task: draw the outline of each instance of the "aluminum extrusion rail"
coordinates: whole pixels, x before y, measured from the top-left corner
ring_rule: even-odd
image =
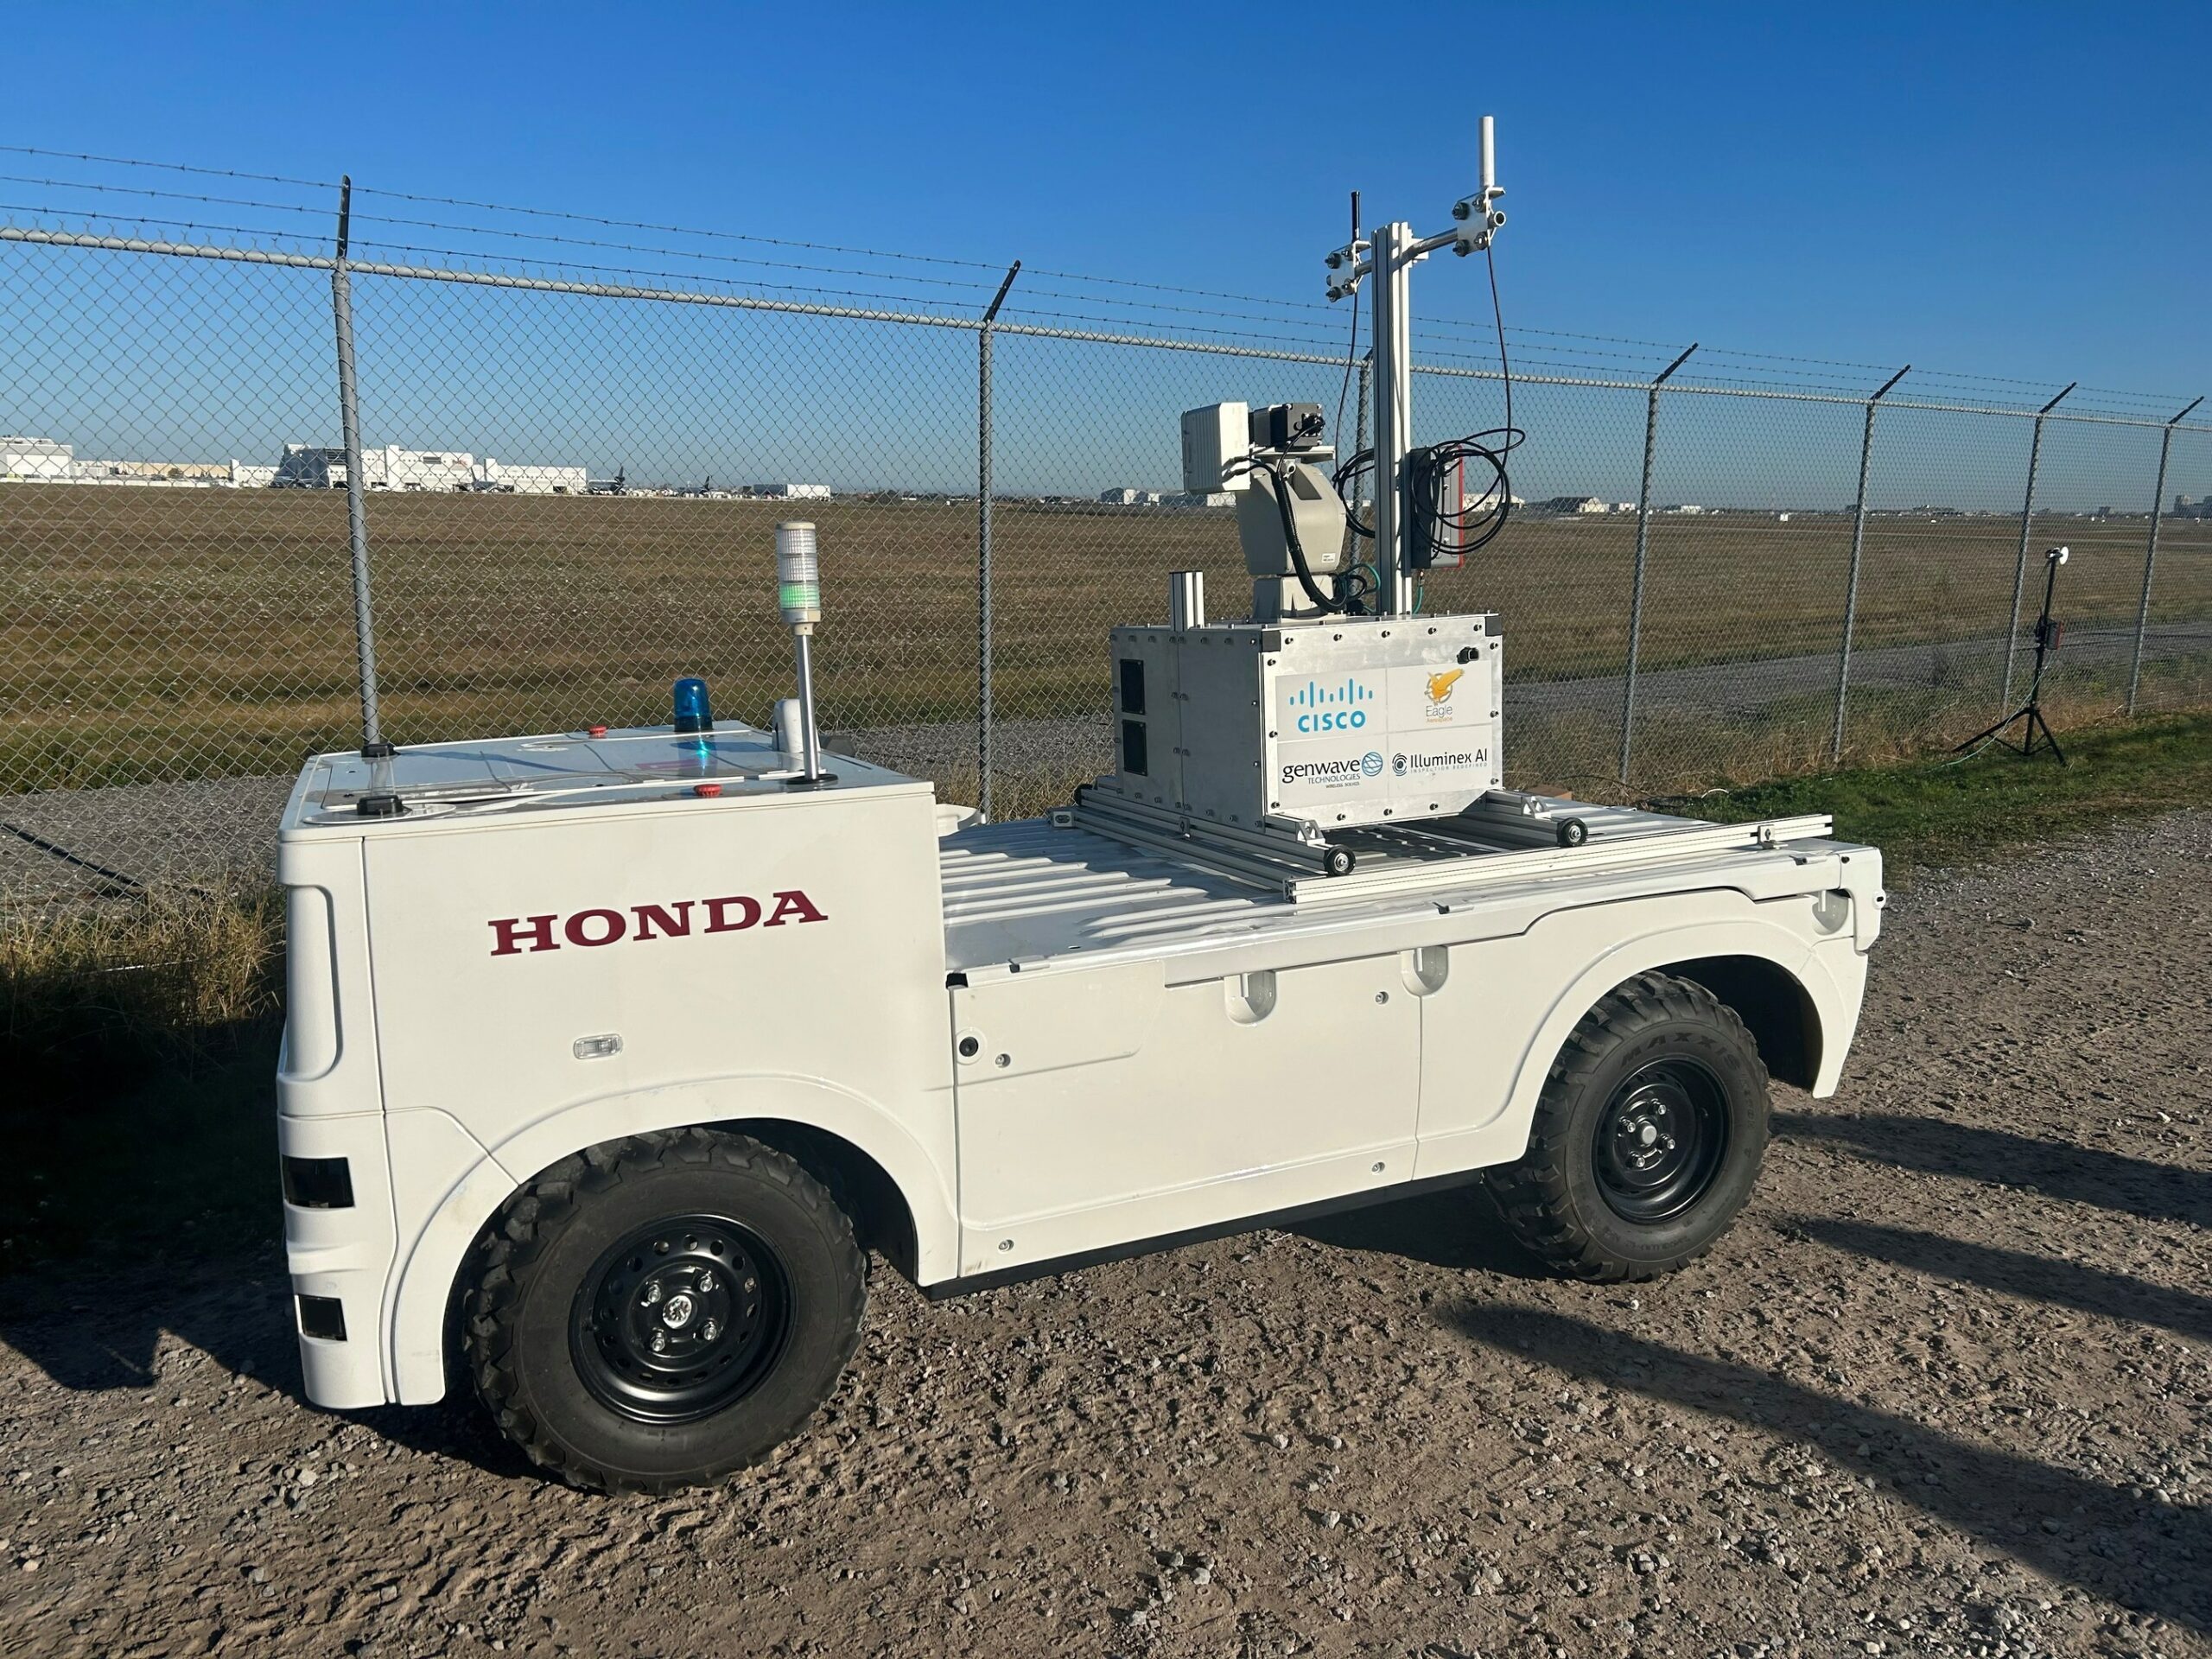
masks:
[[[1363,861],[1344,875],[1330,876],[1303,865],[1293,855],[1275,855],[1210,835],[1204,825],[1179,829],[1167,815],[1137,815],[1087,800],[1065,816],[1068,823],[1274,892],[1295,903],[1336,902],[1432,891],[1440,893],[1505,885],[1551,875],[1609,873],[1694,857],[1772,849],[1786,842],[1829,837],[1834,820],[1823,813],[1733,824],[1714,824],[1599,807],[1585,809],[1602,826],[1604,815],[1615,811],[1638,820],[1639,833],[1600,835],[1574,848],[1484,844],[1478,825],[1459,829],[1450,819],[1397,827],[1406,833],[1362,834]]]

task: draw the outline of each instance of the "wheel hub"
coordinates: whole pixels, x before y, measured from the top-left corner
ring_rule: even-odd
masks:
[[[663,1423],[690,1421],[720,1409],[756,1386],[779,1353],[788,1320],[789,1297],[780,1262],[752,1230],[724,1217],[676,1217],[638,1229],[606,1253],[577,1291],[571,1343],[581,1377],[602,1402],[639,1421]]]
[[[1607,1205],[1624,1218],[1643,1223],[1661,1222],[1683,1211],[1701,1198],[1719,1168],[1726,1137],[1726,1094],[1717,1077],[1700,1062],[1677,1058],[1652,1062],[1622,1081],[1601,1114],[1592,1147],[1593,1170]]]

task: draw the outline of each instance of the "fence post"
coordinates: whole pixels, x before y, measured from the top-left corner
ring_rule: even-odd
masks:
[[[1999,705],[2000,712],[2012,707],[2011,691],[2017,651],[2020,614],[2032,529],[2033,506],[2042,441],[2046,417],[2056,406],[2075,389],[2076,382],[2069,385],[2035,416],[2021,523],[2016,572],[2005,646],[2003,681]]]
[[[2202,396],[2175,416],[2163,430],[2146,548],[2145,559],[2125,714],[2132,719],[2136,712],[2160,530],[2171,440],[2175,427],[2204,401]]]
[[[1911,370],[1910,363],[1897,372],[1869,397],[1866,410],[1842,633],[1840,649],[1832,741],[1832,765],[1840,765],[1845,741],[1848,681],[1855,624],[1856,602],[1861,571],[1870,478],[1872,444],[1877,404]]]
[[[350,175],[341,178],[335,256],[332,283],[342,440],[346,457],[347,513],[357,639],[357,652],[363,727],[362,754],[372,758],[389,757],[392,748],[383,739],[380,721],[359,415],[351,283],[347,261],[350,225]]]
[[[1018,259],[1010,267],[981,321],[978,334],[978,718],[979,811],[987,822],[992,812],[993,728],[993,438],[994,435],[993,323],[1021,265]]]
[[[1648,389],[1647,419],[1641,477],[1630,620],[1625,665],[1618,775],[1619,782],[1625,786],[1630,779],[1642,614],[1646,580],[1652,482],[1660,388],[1699,346],[1694,341],[1653,380]]]

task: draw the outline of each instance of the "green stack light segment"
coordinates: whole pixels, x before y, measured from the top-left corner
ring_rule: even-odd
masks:
[[[816,527],[811,522],[788,522],[777,526],[776,542],[779,606],[784,623],[795,627],[809,627],[821,620],[821,601]]]

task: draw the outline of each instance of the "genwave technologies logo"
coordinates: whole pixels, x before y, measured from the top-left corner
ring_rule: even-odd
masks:
[[[1378,778],[1383,771],[1383,758],[1379,753],[1371,751],[1363,756],[1360,763],[1362,773],[1368,779]]]

